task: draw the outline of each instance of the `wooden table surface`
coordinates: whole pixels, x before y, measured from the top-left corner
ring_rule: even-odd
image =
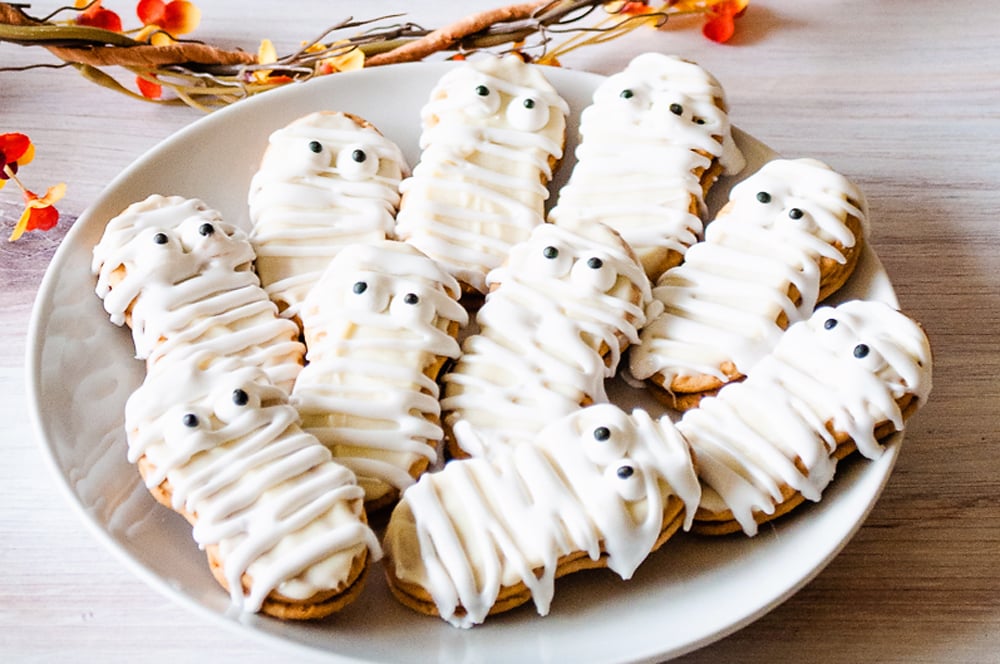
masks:
[[[902,453],[885,492],[858,535],[814,581],[785,603],[741,631],[683,658],[684,662],[1000,662],[1000,456],[996,431],[1000,400],[1000,5],[990,0],[909,2],[754,0],[731,44],[718,46],[678,21],[673,30],[643,30],[607,46],[573,53],[564,66],[610,74],[642,51],[681,53],[711,69],[727,87],[734,123],[787,156],[816,156],[853,178],[867,194],[873,219],[871,240],[895,285],[903,309],[927,327],[936,357],[934,393],[925,408],[911,421]],[[274,662],[285,652],[218,629],[135,579],[80,523],[45,466],[28,414],[24,365],[29,315],[40,280],[66,230],[117,173],[158,142],[202,116],[197,110],[144,104],[99,88],[67,70],[38,69],[20,73],[0,72],[0,132],[27,132],[37,145],[37,159],[21,173],[33,188],[67,182],[59,228],[0,245],[0,417],[3,421],[0,472],[0,661],[153,661]],[[261,37],[270,37],[284,51],[345,16],[370,17],[406,8],[405,2],[340,2],[254,3],[202,0],[203,21],[196,38],[254,51]],[[410,11],[411,19],[434,27],[455,16],[454,3],[425,2]],[[49,60],[39,51],[0,43],[0,65],[20,65]],[[4,237],[21,209],[14,186],[0,192]],[[106,1],[130,20],[131,2]],[[31,12],[41,16],[60,3],[36,2]],[[470,1],[469,10],[496,4]]]

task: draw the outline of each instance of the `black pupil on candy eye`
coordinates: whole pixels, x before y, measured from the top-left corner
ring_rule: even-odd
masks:
[[[767,192],[761,191],[756,196],[757,200],[761,203],[766,204],[771,202],[771,195]]]
[[[475,88],[476,94],[480,96],[484,97],[488,96],[490,92],[488,87],[484,85],[480,85]]]
[[[363,163],[367,159],[367,155],[362,149],[357,149],[352,152],[352,158],[355,162],[359,163]]]
[[[683,109],[682,105],[675,103],[670,105],[669,109],[673,114],[678,115],[683,115]]]
[[[621,479],[627,479],[631,477],[634,473],[634,469],[632,466],[624,465],[617,469],[616,474]]]
[[[594,430],[593,435],[596,440],[601,442],[606,441],[610,439],[611,434],[610,430],[606,427],[599,427]]]
[[[185,427],[194,428],[198,426],[199,422],[198,418],[195,414],[191,413],[186,413],[183,417],[182,421]]]
[[[543,253],[544,257],[548,259],[555,259],[559,253],[558,249],[552,246],[548,246],[544,248]]]
[[[530,110],[534,108],[536,104],[535,100],[531,99],[525,99],[523,103],[523,107]]]
[[[364,293],[367,289],[367,284],[363,281],[359,281],[354,284],[352,289],[355,294],[360,294]]]
[[[870,351],[869,347],[865,344],[860,344],[854,347],[853,353],[854,357],[860,359],[868,356]]]
[[[414,305],[419,302],[419,298],[416,294],[412,293],[407,293],[403,298],[405,303],[410,305]]]
[[[798,219],[802,218],[804,214],[802,210],[798,208],[793,208],[789,210],[788,216],[792,219]]]
[[[209,223],[203,223],[199,228],[199,234],[203,236],[208,236],[213,234],[215,230],[213,225]]]
[[[234,404],[240,406],[246,405],[249,401],[249,396],[245,390],[241,389],[235,389],[232,394],[232,399]]]
[[[599,258],[595,257],[591,257],[587,262],[588,266],[593,269],[600,269],[603,265],[603,261]]]
[[[322,144],[318,141],[311,141],[308,145],[310,151],[314,153],[318,154],[323,151]]]
[[[629,89],[625,89],[620,92],[620,97],[624,99],[629,99],[633,97],[634,96],[634,92]]]
[[[832,330],[837,326],[838,322],[836,319],[830,318],[832,319],[827,319],[824,323],[824,328],[827,330]]]
[[[695,117],[694,122],[699,125],[703,125],[705,124],[705,120],[701,118],[696,118]]]
[[[154,243],[162,245],[167,243],[168,241],[167,235],[163,233],[156,233],[153,237]]]

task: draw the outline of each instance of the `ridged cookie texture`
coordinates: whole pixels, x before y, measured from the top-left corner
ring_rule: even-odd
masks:
[[[821,307],[806,321],[796,323],[785,332],[774,351],[757,364],[746,381],[724,387],[716,397],[704,398],[698,408],[686,412],[676,426],[693,449],[704,490],[695,528],[705,533],[723,533],[742,530],[749,535],[756,534],[758,524],[785,513],[804,500],[818,501],[835,474],[838,459],[856,450],[870,460],[882,455],[882,440],[904,427],[905,420],[926,401],[932,386],[932,356],[926,335],[917,323],[882,302],[855,300],[833,307]]]
[[[399,147],[363,118],[337,111],[318,111],[299,118],[271,134],[259,168],[251,181],[248,197],[249,211],[252,227],[250,238],[256,253],[256,269],[263,285],[285,316],[297,318],[298,308],[329,262],[344,245],[384,239],[392,233],[400,197],[398,186],[408,169]]]
[[[410,177],[401,184],[403,195],[395,233],[441,263],[471,292],[486,293],[486,274],[504,261],[511,246],[526,239],[534,227],[544,222],[544,207],[549,194],[547,186],[564,151],[567,104],[543,75],[543,69],[514,56],[474,58],[443,75],[422,111],[421,156]]]
[[[504,449],[488,459],[478,458],[451,461],[442,471],[424,476],[406,492],[391,517],[384,540],[387,579],[393,592],[402,603],[420,612],[440,616],[456,626],[467,627],[483,622],[489,614],[502,612],[532,600],[541,615],[547,614],[553,597],[555,578],[581,569],[606,567],[627,580],[643,560],[683,525],[689,525],[701,494],[688,447],[668,419],[656,420],[640,409],[629,414],[608,403],[584,408],[551,423],[530,442]]]
[[[366,507],[372,511],[393,503],[400,492],[435,461],[443,434],[440,424],[439,386],[436,381],[445,363],[460,355],[457,333],[468,321],[468,315],[458,302],[461,292],[457,281],[432,260],[406,243],[388,240],[348,247],[334,258],[301,309],[309,360],[296,382],[291,399],[301,414],[304,427],[333,451],[335,458],[355,472],[366,494]]]
[[[492,288],[477,316],[479,332],[465,339],[461,358],[445,376],[442,406],[450,453],[454,456],[484,456],[493,448],[533,439],[539,429],[556,417],[568,414],[587,404],[608,401],[603,381],[616,373],[623,349],[638,340],[638,330],[645,321],[643,310],[649,300],[649,284],[638,258],[616,232],[601,224],[570,224],[560,225],[545,224],[536,228],[528,240],[513,247],[507,264],[491,272],[488,280]]]
[[[109,220],[101,240],[94,248],[92,268],[97,277],[96,291],[114,324],[131,326],[136,356],[152,366],[162,361],[174,361],[193,355],[206,353],[222,358],[239,358],[244,364],[262,367],[274,382],[288,391],[301,368],[305,348],[298,340],[298,327],[280,317],[252,269],[254,251],[245,232],[223,220],[222,215],[198,199],[175,196],[151,195]]]
[[[721,173],[734,174],[744,169],[745,161],[732,136],[724,90],[718,80],[699,65],[674,56],[648,52],[633,59],[624,70],[607,78],[595,91],[592,103],[581,112],[580,141],[575,153],[577,160],[567,184],[560,190],[556,205],[548,216],[551,222],[574,219],[605,223],[621,233],[640,257],[650,279],[655,281],[665,270],[680,263],[687,249],[702,238],[704,198]]]
[[[332,461],[330,452],[316,439],[299,428],[297,413],[284,390],[273,385],[259,368],[197,355],[184,360],[156,366],[127,401],[125,415],[130,461],[137,464],[148,488],[160,502],[185,516],[193,524],[193,539],[206,551],[215,577],[229,591],[235,608],[290,619],[318,619],[342,608],[357,596],[371,561],[381,555],[380,543],[366,524],[362,492],[350,470]]]
[[[753,366],[772,350],[789,324],[809,318],[817,303],[839,289],[853,272],[864,244],[868,216],[862,193],[845,177],[815,159],[780,159],[771,161],[732,189],[728,203],[708,226],[705,240],[688,250],[684,263],[664,273],[656,283],[640,343],[630,350],[629,371],[635,379],[648,381],[654,392],[669,405],[683,410],[697,404],[699,398],[749,374]]]

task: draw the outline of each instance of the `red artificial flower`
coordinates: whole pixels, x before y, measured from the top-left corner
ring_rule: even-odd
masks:
[[[17,173],[18,167],[30,163],[34,155],[34,148],[30,140],[26,135],[19,133],[0,134],[0,188],[4,187],[7,181]]]
[[[162,86],[142,76],[136,76],[136,84],[139,91],[145,98],[154,100],[162,98]]]
[[[703,27],[703,35],[707,38],[718,43],[725,43],[735,34],[735,20],[745,13],[749,0],[726,0],[712,7],[709,12],[709,17]]]
[[[107,30],[115,32],[122,32],[123,27],[121,19],[118,14],[113,11],[103,8],[101,0],[95,0],[89,4],[86,0],[76,0],[75,6],[78,8],[85,8],[82,12],[78,13],[74,21],[79,25],[101,28]]]
[[[26,135],[19,133],[0,134],[0,189],[9,181],[13,181],[21,190],[24,198],[25,208],[8,241],[15,241],[27,230],[48,230],[55,226],[59,218],[59,213],[53,205],[65,195],[66,186],[62,183],[48,189],[44,196],[39,196],[25,187],[17,176],[18,167],[30,163],[34,155],[34,146]]]

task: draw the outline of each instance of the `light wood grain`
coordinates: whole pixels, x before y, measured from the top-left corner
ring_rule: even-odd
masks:
[[[681,659],[686,662],[996,662],[1000,656],[1000,461],[996,420],[1000,411],[1000,162],[1000,6],[991,0],[961,2],[753,1],[733,43],[722,47],[704,40],[695,29],[647,30],[599,49],[578,52],[563,60],[566,66],[609,74],[646,49],[680,53],[711,69],[727,87],[735,123],[787,156],[815,156],[854,178],[867,194],[873,215],[872,243],[888,269],[905,310],[926,325],[936,354],[935,388],[930,402],[912,422],[901,457],[886,491],[857,537],[811,584],[771,613],[729,637]],[[35,189],[64,180],[69,186],[59,230],[0,245],[0,417],[3,423],[0,476],[0,658],[4,661],[148,661],[263,662],[278,660],[284,653],[217,628],[165,599],[135,578],[86,530],[49,475],[28,420],[23,366],[29,310],[43,272],[66,228],[115,175],[157,142],[201,116],[196,111],[137,103],[91,85],[68,70],[38,70],[0,74],[0,131],[25,131],[37,144],[37,159],[22,174]],[[372,16],[407,8],[405,2],[343,2],[253,3],[201,0],[204,21],[196,36],[219,45],[254,50],[263,36],[287,50],[347,15]],[[454,3],[426,2],[410,8],[412,19],[434,27],[455,16]],[[27,64],[45,56],[41,52],[0,44],[0,63]],[[18,193],[10,186],[0,192],[4,238],[18,212]],[[126,14],[134,3],[108,0],[105,4]],[[32,11],[42,15],[59,3],[37,2]],[[497,3],[468,2],[468,11]]]

